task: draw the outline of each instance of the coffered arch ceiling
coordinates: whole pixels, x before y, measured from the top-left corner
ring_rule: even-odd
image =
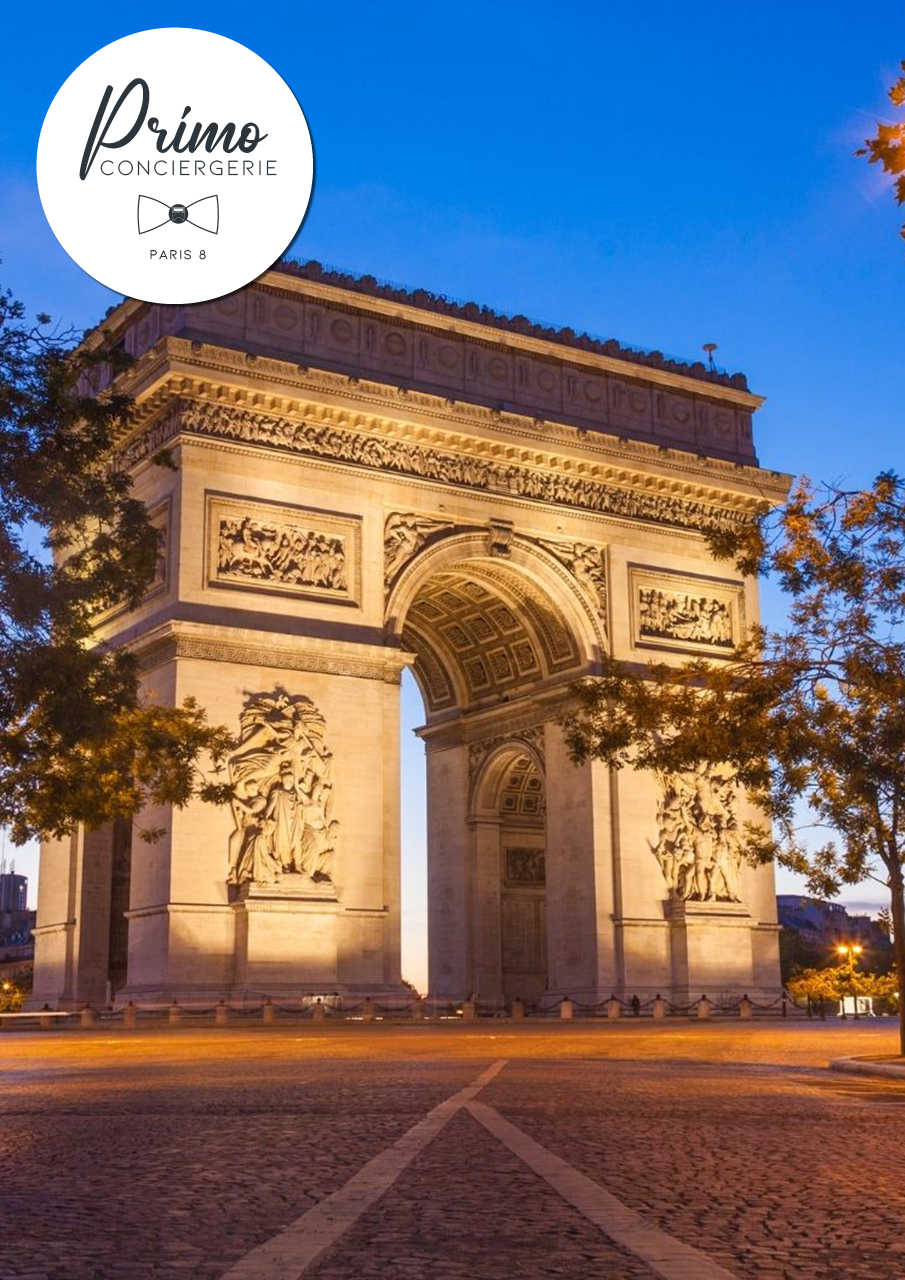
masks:
[[[450,710],[485,706],[557,677],[576,675],[583,663],[577,639],[558,609],[531,580],[503,561],[470,559],[444,566],[424,581],[406,611],[401,636],[403,646],[416,655],[414,670],[431,716]]]

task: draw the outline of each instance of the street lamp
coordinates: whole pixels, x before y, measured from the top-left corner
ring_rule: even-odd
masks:
[[[841,943],[836,946],[837,953],[846,961],[846,974],[849,988],[851,991],[854,1004],[854,1018],[858,1020],[857,1001],[857,996],[854,989],[855,983],[855,966],[859,957],[862,953],[863,947],[856,943]],[[844,999],[843,995],[842,1006],[842,1019],[846,1018]]]

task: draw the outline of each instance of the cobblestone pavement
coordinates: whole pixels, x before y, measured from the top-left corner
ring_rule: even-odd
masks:
[[[741,1280],[899,1280],[905,1273],[905,1083],[840,1076],[820,1069],[834,1056],[895,1050],[889,1027],[649,1027],[496,1027],[221,1030],[7,1034],[0,1035],[0,1275],[5,1280],[172,1280],[219,1276],[329,1195],[485,1068],[489,1060],[507,1059],[507,1066],[481,1091],[480,1100],[660,1230],[701,1251]],[[458,1111],[389,1188],[305,1274],[320,1280],[365,1278],[604,1277],[646,1280],[659,1273],[619,1247],[466,1112]]]

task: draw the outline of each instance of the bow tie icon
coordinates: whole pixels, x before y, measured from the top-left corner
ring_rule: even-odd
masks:
[[[155,198],[139,195],[137,211],[138,229],[140,235],[155,230],[168,223],[179,225],[187,223],[213,234],[217,234],[219,225],[219,203],[216,195],[200,199],[188,205],[178,203],[169,205]]]

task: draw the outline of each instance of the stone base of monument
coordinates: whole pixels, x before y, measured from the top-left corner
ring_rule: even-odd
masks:
[[[724,992],[743,993],[757,988],[751,928],[755,923],[746,908],[738,902],[692,901],[675,898],[666,903],[666,916],[669,926],[673,1000],[677,1003],[696,1001],[704,994],[712,999]]]
[[[286,992],[335,990],[339,987],[337,919],[342,910],[338,902],[335,887],[330,881],[316,882],[306,875],[284,872],[274,884],[250,883],[241,887],[232,905],[235,916],[235,951],[234,990],[236,994],[256,992],[275,994]]]

